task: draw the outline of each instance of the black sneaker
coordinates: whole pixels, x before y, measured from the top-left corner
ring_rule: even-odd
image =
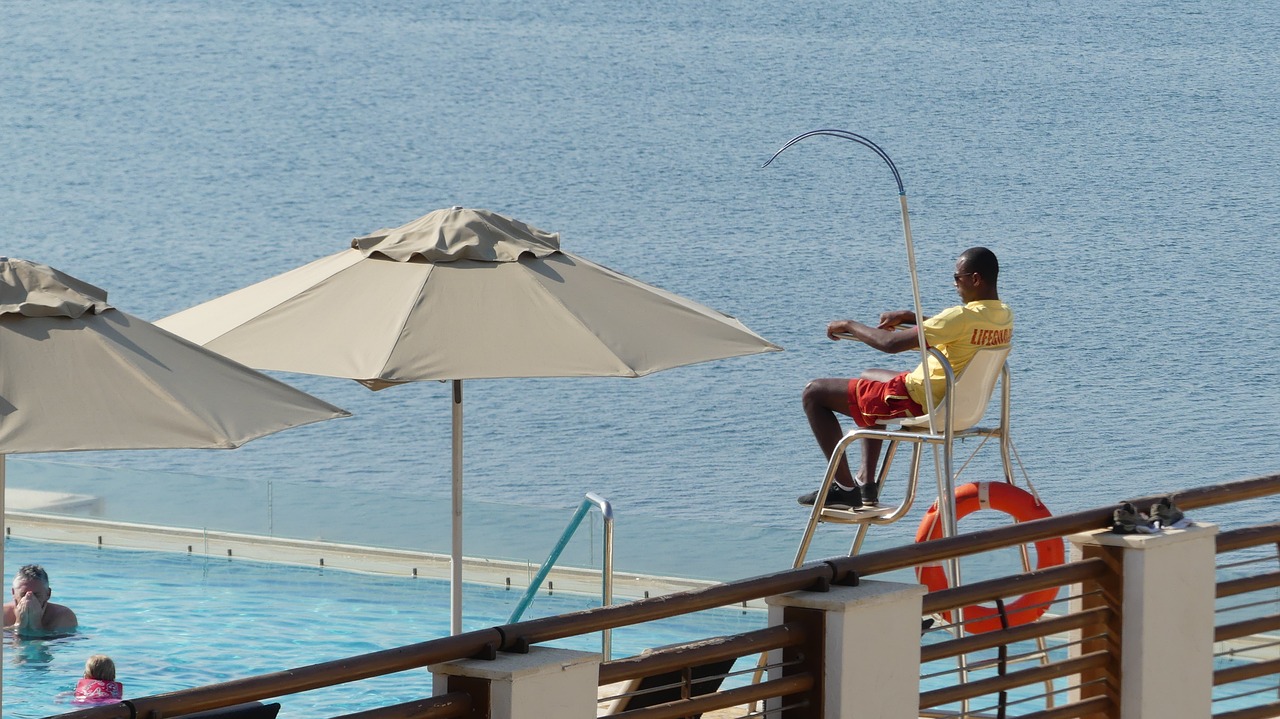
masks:
[[[846,489],[837,484],[833,484],[828,492],[823,507],[834,509],[853,510],[863,508],[862,493],[857,489]],[[807,506],[814,506],[818,492],[814,491],[800,496],[797,500],[799,504]]]
[[[1111,531],[1117,534],[1151,534],[1159,531],[1147,516],[1137,511],[1131,503],[1125,502],[1118,509],[1114,510]]]
[[[1176,528],[1181,529],[1190,526],[1190,522],[1178,507],[1174,505],[1169,497],[1164,497],[1152,505],[1148,514],[1154,525],[1162,529]]]
[[[859,486],[862,504],[868,506],[879,505],[878,498],[879,483],[868,482]]]

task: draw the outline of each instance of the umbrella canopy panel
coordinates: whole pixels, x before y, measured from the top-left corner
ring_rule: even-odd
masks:
[[[111,310],[84,318],[0,318],[0,453],[16,453],[82,450],[184,448],[234,448],[253,438],[295,426],[347,415],[344,411],[218,355],[155,328],[125,312]]]
[[[349,414],[267,376],[184,340],[106,304],[106,292],[45,266],[16,259],[0,258],[0,454],[114,449],[229,448],[280,430]]]

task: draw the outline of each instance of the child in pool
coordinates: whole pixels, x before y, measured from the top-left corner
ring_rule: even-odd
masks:
[[[115,681],[116,672],[114,663],[107,655],[93,655],[86,662],[84,676],[76,685],[73,704],[102,704],[118,702],[122,699],[123,687],[121,683]]]

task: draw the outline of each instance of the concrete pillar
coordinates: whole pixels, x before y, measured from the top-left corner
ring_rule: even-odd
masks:
[[[492,661],[472,659],[460,660],[429,666],[433,676],[433,695],[440,695],[452,690],[467,690],[480,702],[486,702],[490,719],[543,719],[550,717],[569,719],[592,719],[596,717],[600,654],[535,646],[526,654],[501,653]]]
[[[1121,719],[1167,719],[1171,717],[1209,717],[1212,713],[1213,649],[1216,570],[1215,525],[1197,523],[1185,529],[1167,529],[1155,534],[1118,535],[1103,529],[1071,536],[1074,557],[1107,557],[1120,575],[1104,585],[1107,601],[1119,603],[1120,619],[1117,627],[1111,627],[1108,645],[1118,654],[1118,700]],[[1087,598],[1073,600],[1073,610],[1079,605],[1099,601]],[[1086,696],[1099,690],[1085,688]]]
[[[806,621],[823,629],[823,657],[812,666],[821,668],[822,716],[831,718],[862,716],[883,719],[918,719],[919,705],[920,637],[922,598],[927,591],[923,585],[881,581],[864,580],[856,587],[833,586],[829,592],[795,592],[768,598],[770,627],[792,620]],[[770,678],[779,678],[787,673],[787,668],[770,668]],[[776,710],[780,701],[772,699],[766,708]],[[771,664],[780,661],[776,650],[770,657]]]

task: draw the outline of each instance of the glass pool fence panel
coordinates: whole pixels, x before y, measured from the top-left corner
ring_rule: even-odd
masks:
[[[300,484],[261,478],[216,477],[77,464],[61,460],[19,456],[9,458],[7,484],[7,510],[140,524],[395,549],[448,555],[450,544],[450,506],[447,488],[433,494]],[[789,568],[803,524],[804,512],[782,513],[776,525],[681,518],[647,512],[643,506],[615,505],[615,572],[699,580],[728,581]],[[467,497],[464,512],[467,556],[523,564],[531,577],[556,542],[574,508],[568,503],[562,507],[488,502]],[[565,550],[557,566],[601,569],[602,522],[594,511]],[[841,532],[820,533],[810,554],[814,558],[845,555],[849,539]],[[884,542],[901,540],[884,532]]]

